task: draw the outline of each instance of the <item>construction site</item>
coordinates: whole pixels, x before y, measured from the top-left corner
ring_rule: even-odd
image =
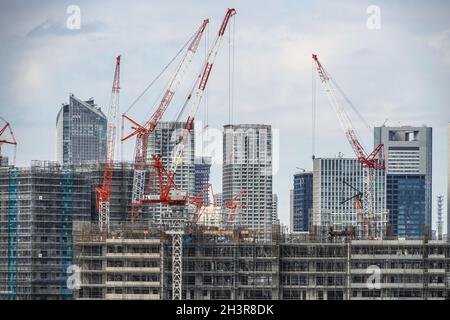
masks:
[[[74,299],[173,299],[178,286],[181,300],[207,300],[211,299],[252,300],[258,299],[269,300],[336,300],[387,299],[446,300],[449,292],[448,277],[450,246],[445,241],[379,240],[362,240],[317,242],[306,236],[300,238],[287,234],[276,234],[273,241],[266,243],[256,242],[252,232],[245,230],[220,231],[214,228],[203,228],[196,226],[187,229],[182,241],[182,268],[176,279],[173,272],[174,250],[171,237],[157,229],[140,229],[124,227],[106,237],[88,225],[80,226],[74,238],[76,263],[81,269],[81,288],[74,293]],[[371,287],[366,284],[369,277],[378,277]]]
[[[341,101],[349,101],[319,60],[317,54],[312,54],[313,74],[321,83],[355,156],[350,159],[317,159],[313,149],[314,175],[314,205],[309,217],[309,232],[289,233],[273,212],[277,199],[272,189],[272,134],[270,125],[253,124],[224,124],[224,154],[222,199],[220,205],[215,201],[211,183],[207,180],[209,167],[202,169],[201,184],[195,183],[194,124],[217,56],[236,14],[235,9],[228,9],[198,75],[174,121],[161,121],[188,70],[210,20],[204,19],[177,55],[179,62],[156,106],[152,106],[150,118],[138,122],[127,113],[144,94],[148,87],[122,115],[122,126],[119,138],[119,107],[121,56],[116,56],[110,103],[108,107],[105,143],[105,159],[79,164],[69,164],[77,150],[60,149],[68,163],[35,160],[30,167],[21,168],[0,155],[0,299],[21,300],[39,299],[114,300],[341,300],[390,299],[443,300],[450,298],[450,244],[445,240],[433,240],[426,230],[421,240],[399,239],[389,233],[386,205],[386,168],[382,143],[367,153]],[[80,123],[87,119],[80,113],[73,115],[69,103],[67,116],[77,120],[69,125],[59,126],[61,134],[71,133],[79,140],[85,130]],[[117,141],[124,143],[135,138],[132,162],[118,161]],[[0,137],[8,130],[12,138],[0,140],[0,144],[17,145],[9,123],[5,121]],[[103,115],[90,101],[93,109],[99,118]],[[189,110],[185,121],[180,121],[185,109]],[[342,176],[335,174],[341,167],[345,171]]]

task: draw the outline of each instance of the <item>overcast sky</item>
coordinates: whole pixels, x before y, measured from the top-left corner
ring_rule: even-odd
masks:
[[[213,70],[209,86],[208,96],[197,118],[216,130],[229,123],[229,65],[230,39],[234,38],[235,44],[233,123],[254,123],[271,124],[279,139],[275,152],[279,152],[279,168],[274,178],[274,192],[278,193],[280,219],[287,224],[289,217],[289,192],[296,167],[311,169],[311,53],[315,52],[370,125],[379,126],[387,120],[387,125],[427,125],[433,127],[433,195],[446,194],[447,160],[447,125],[449,121],[450,39],[450,3],[446,1],[157,1],[8,1],[0,0],[0,115],[12,123],[18,142],[17,165],[26,166],[34,159],[55,160],[55,123],[57,111],[71,92],[83,99],[93,97],[105,111],[108,104],[115,56],[123,54],[122,73],[121,110],[125,110],[176,53],[199,26],[204,18],[210,18],[209,32],[204,36],[212,43],[227,8],[234,7],[237,11]],[[322,90],[318,87],[316,153],[317,157],[334,156],[340,152],[349,157],[354,155]],[[172,120],[205,56],[206,41],[200,45],[198,56],[165,118]],[[143,120],[151,112],[170,72],[129,112],[131,116]],[[66,12],[68,5],[78,5],[81,11],[81,30],[67,30],[66,21],[70,15]],[[366,22],[370,15],[366,11],[370,5],[377,5],[381,11],[380,29],[369,29]],[[355,125],[367,150],[373,147],[372,132],[363,127],[354,116]],[[213,168],[214,190],[221,190],[221,167],[216,164]],[[124,150],[126,160],[132,158],[132,142]],[[4,146],[4,154],[11,150]]]

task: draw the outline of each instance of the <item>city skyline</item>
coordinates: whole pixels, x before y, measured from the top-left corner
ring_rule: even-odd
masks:
[[[281,169],[274,176],[274,193],[278,193],[280,220],[287,225],[289,217],[289,191],[297,165],[312,170],[311,151],[311,67],[310,54],[317,52],[350,98],[372,126],[379,126],[388,118],[387,126],[407,125],[420,126],[425,123],[433,129],[433,217],[435,217],[435,195],[446,193],[446,143],[449,99],[445,84],[449,82],[450,52],[450,23],[444,18],[450,4],[436,6],[415,2],[407,6],[399,1],[378,3],[381,10],[381,29],[372,31],[366,27],[368,2],[350,1],[344,4],[299,3],[285,2],[285,6],[269,4],[262,11],[254,2],[242,3],[231,1],[220,6],[187,2],[178,3],[176,11],[156,4],[137,1],[134,5],[79,2],[82,14],[81,29],[76,31],[65,29],[67,3],[46,2],[21,4],[5,0],[0,20],[2,25],[0,37],[9,44],[1,54],[2,87],[0,91],[1,113],[12,125],[18,141],[17,165],[28,166],[31,160],[56,160],[56,132],[54,120],[59,106],[71,91],[82,100],[94,96],[99,105],[107,106],[115,54],[123,54],[122,113],[184,43],[203,18],[211,18],[210,39],[212,39],[225,7],[236,6],[236,61],[234,87],[233,123],[255,123],[268,124],[280,134],[279,156]],[[333,156],[342,151],[347,157],[353,154],[323,93],[318,89],[318,107],[316,155],[322,157]],[[225,43],[223,53],[219,55],[209,90],[209,126],[221,130],[228,122],[228,49]],[[134,114],[142,118],[154,109],[154,96],[143,98]],[[216,189],[221,187],[221,168],[213,164],[211,174]],[[371,147],[372,133],[357,124],[365,145]],[[175,113],[184,95],[181,90],[169,112]],[[133,143],[127,143],[125,152],[126,160],[131,160]],[[158,17],[175,16],[164,23]],[[205,114],[200,113],[198,119],[205,122]],[[124,17],[134,17],[131,25]],[[263,69],[256,67],[262,63],[267,66]],[[7,147],[1,151],[10,156]]]

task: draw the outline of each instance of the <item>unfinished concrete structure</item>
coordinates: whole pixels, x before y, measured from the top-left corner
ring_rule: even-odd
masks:
[[[281,235],[278,240],[267,243],[256,242],[254,231],[242,229],[224,230],[203,227],[187,230],[183,246],[183,299],[240,299],[332,300],[363,299],[445,299],[449,297],[449,287],[450,245],[444,241],[392,240],[363,240],[343,241],[335,237],[327,242],[313,242],[304,234],[302,239],[292,235]],[[127,239],[123,231],[122,238],[83,241],[75,243],[75,260],[81,266],[82,286],[77,297],[81,299],[172,299],[171,270],[171,240],[163,235],[158,236],[158,231],[149,229],[146,240]],[[136,266],[150,263],[152,269],[144,270],[129,268],[132,262]],[[145,253],[141,255],[129,255],[137,247]],[[146,293],[139,295],[132,293],[139,289]]]
[[[162,272],[162,244],[159,232],[148,228],[123,228],[119,231],[111,233],[108,237],[89,225],[76,229],[73,236],[76,242],[74,254],[76,263],[81,269],[81,286],[79,290],[75,290],[74,299],[137,300],[150,300],[161,299],[162,284],[161,280]]]

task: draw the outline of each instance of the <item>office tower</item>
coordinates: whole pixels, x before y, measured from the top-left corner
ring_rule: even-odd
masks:
[[[212,162],[212,157],[196,157],[194,162],[195,178],[194,195],[199,194],[203,189],[203,192],[200,197],[205,203],[209,203],[210,199],[209,190],[208,186],[210,179],[210,170]]]
[[[421,238],[424,234],[424,226],[427,226],[427,233],[431,235],[432,219],[432,127],[413,127],[409,126],[395,127],[382,127],[374,128],[375,146],[383,142],[385,151],[387,182],[386,189],[388,216],[388,222],[395,236],[406,238]]]
[[[291,223],[291,232],[304,232],[309,231],[309,224],[311,211],[313,204],[313,172],[302,172],[300,173],[294,174],[294,187],[292,191],[291,200],[291,215],[290,219]]]
[[[57,161],[62,164],[67,165],[78,165],[84,162],[105,162],[106,140],[107,120],[100,108],[96,106],[93,98],[83,101],[71,94],[69,98],[69,103],[62,106],[57,116],[56,124],[57,132]]]
[[[241,125],[228,125],[224,126],[223,142],[223,201],[225,204],[241,191],[246,192],[246,198],[247,206],[240,209],[235,220],[235,223],[254,230],[257,234],[260,241],[269,241],[271,236],[272,212],[272,139],[271,126],[267,125],[249,124],[243,124]]]
[[[174,158],[175,147],[178,143],[182,135],[185,124],[184,122],[160,121],[155,130],[149,137],[147,153],[147,157],[150,171],[152,170],[152,157],[156,154],[161,157],[161,162],[168,171]],[[178,165],[174,178],[174,182],[179,190],[187,192],[188,196],[193,196],[195,193],[195,167],[194,163],[195,139],[194,126],[188,136],[188,140],[185,145],[182,156],[182,161]],[[170,209],[167,205],[157,204],[150,204],[145,206],[143,210],[147,207],[149,212],[150,220],[152,215],[154,220],[158,220],[162,211],[169,211]],[[151,191],[152,194],[159,194],[159,187],[157,183],[157,178],[152,182]]]
[[[337,158],[316,158],[313,162],[313,199],[312,222],[313,233],[324,237],[327,233],[330,226],[336,231],[340,231],[352,227],[357,227],[357,233],[361,234],[364,226],[362,195],[359,198],[358,194],[363,192],[364,181],[365,181],[363,169],[360,163],[357,159]],[[374,178],[374,199],[375,221],[372,227],[375,237],[379,238],[383,237],[386,216],[385,183],[385,173],[381,170],[376,170]]]
[[[71,275],[67,270],[72,263],[72,226],[75,221],[90,221],[91,203],[90,181],[78,171],[54,162],[35,162],[28,168],[6,167],[0,168],[0,299],[36,300],[67,299],[72,299],[72,291],[67,286],[67,279]]]
[[[273,194],[272,197],[272,224],[279,224],[278,211],[278,198],[277,194]]]

